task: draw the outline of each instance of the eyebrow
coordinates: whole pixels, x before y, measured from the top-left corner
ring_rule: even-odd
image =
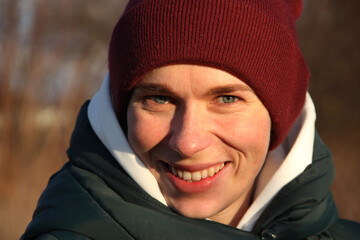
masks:
[[[226,85],[216,86],[206,91],[203,95],[205,96],[218,95],[230,93],[238,91],[246,91],[253,92],[253,91],[249,86],[242,84],[228,84]],[[173,90],[171,90],[171,88],[165,84],[159,83],[138,83],[135,88],[136,90],[145,91],[151,92],[159,94],[175,94]]]
[[[140,83],[135,86],[135,90],[146,91],[163,94],[172,94],[173,92],[167,85],[158,83]]]
[[[220,86],[209,89],[204,95],[218,95],[225,94],[238,91],[248,91],[253,92],[253,91],[249,86],[242,84],[227,84],[229,85]]]

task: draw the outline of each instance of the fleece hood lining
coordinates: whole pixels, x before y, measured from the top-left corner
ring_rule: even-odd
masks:
[[[147,168],[142,162],[134,153],[127,140],[118,122],[117,118],[113,109],[110,94],[109,76],[107,74],[102,84],[100,89],[91,100],[88,109],[88,116],[91,126],[98,137],[125,171],[126,171],[141,188],[154,198],[166,205],[166,202],[159,188],[156,180]]]
[[[308,93],[307,95],[305,105],[301,114],[293,126],[288,135],[281,145],[269,153],[262,170],[257,179],[255,187],[254,197],[254,201],[245,214],[238,225],[240,229],[251,231],[257,219],[275,195],[280,189],[305,170],[312,160],[312,154],[315,130],[315,121],[316,117],[314,105]],[[167,205],[155,178],[142,162],[135,154],[129,144],[119,124],[112,105],[110,93],[110,86],[109,75],[106,75],[100,89],[91,100],[88,109],[88,116],[91,126],[98,137],[116,160],[121,166],[139,186],[151,196],[165,205]]]

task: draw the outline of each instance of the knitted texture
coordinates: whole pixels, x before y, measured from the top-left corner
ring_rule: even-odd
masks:
[[[163,66],[173,64],[194,64],[208,66],[223,70],[237,77],[249,85],[255,92],[269,112],[272,123],[270,149],[274,148],[280,144],[299,115],[303,107],[308,86],[309,72],[298,45],[295,27],[295,22],[302,10],[302,2],[297,0],[154,0],[136,1],[132,0],[114,29],[109,48],[109,66],[111,90],[113,97],[115,110],[122,128],[126,129],[126,110],[132,89],[145,73]]]

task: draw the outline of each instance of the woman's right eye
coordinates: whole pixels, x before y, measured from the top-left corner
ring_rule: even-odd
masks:
[[[162,112],[171,110],[175,107],[173,99],[170,97],[162,95],[149,95],[151,96],[146,96],[143,98],[142,105],[144,109],[149,111],[156,112]]]
[[[165,104],[169,102],[169,101],[168,97],[159,95],[160,96],[152,96],[150,99],[154,101],[156,103],[161,104]]]

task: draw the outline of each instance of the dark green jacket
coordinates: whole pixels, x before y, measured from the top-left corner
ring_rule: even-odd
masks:
[[[313,163],[299,176],[283,188],[275,197],[257,221],[253,233],[247,232],[222,224],[205,220],[192,219],[178,215],[143,191],[127,174],[120,166],[93,132],[87,117],[87,103],[81,109],[71,141],[70,147],[68,151],[69,161],[59,172],[52,176],[47,187],[40,198],[32,220],[21,239],[99,239],[103,240],[124,239],[146,239],[157,240],[166,239],[173,240],[180,239],[215,240],[235,239],[239,240],[272,239],[339,239],[343,240],[360,239],[360,225],[349,221],[338,220],[336,208],[329,189],[333,179],[334,171],[331,153],[316,134],[314,150]]]

